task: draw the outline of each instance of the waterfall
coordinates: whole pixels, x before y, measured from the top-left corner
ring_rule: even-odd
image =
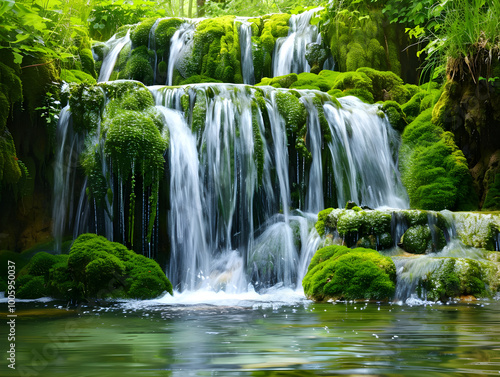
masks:
[[[311,19],[320,8],[315,8],[297,15],[291,15],[289,22],[289,29],[288,36],[277,39],[273,55],[273,77],[294,73],[310,72],[310,67],[305,57],[308,43],[318,43],[318,38],[319,34],[316,26],[309,23]]]
[[[196,24],[189,22],[184,22],[180,27],[174,34],[171,39],[170,44],[170,52],[167,71],[167,80],[166,85],[173,85],[173,78],[174,68],[180,68],[175,65],[180,60],[189,52],[192,45],[193,39],[193,35],[195,31]]]
[[[323,183],[330,185],[341,208],[348,199],[374,207],[384,206],[405,207],[406,201],[391,149],[399,143],[387,121],[379,117],[376,105],[367,105],[354,98],[342,98],[340,108],[326,94],[311,90],[295,91],[307,116],[305,143],[312,160],[307,164],[290,153],[295,142],[278,105],[278,93],[289,95],[288,89],[260,88],[234,84],[197,84],[180,87],[155,86],[150,88],[164,122],[163,132],[168,129],[169,148],[165,151],[166,173],[161,186],[169,191],[159,196],[165,200],[151,245],[146,240],[147,219],[151,211],[144,188],[136,187],[138,213],[142,216],[137,222],[142,232],[142,253],[152,257],[160,241],[169,245],[168,276],[179,291],[190,291],[203,288],[236,292],[246,290],[250,282],[260,289],[279,283],[289,287],[298,286],[321,239],[313,226],[316,214],[324,205]],[[125,242],[129,224],[126,217],[130,187],[115,174],[103,146],[105,136],[99,130],[84,143],[84,135],[73,135],[69,119],[69,108],[64,108],[58,129],[55,196],[54,207],[54,234],[61,238],[66,229],[64,225],[74,223],[74,235],[87,231],[98,232],[115,241]],[[77,165],[80,151],[90,145],[100,157],[100,171],[107,181],[108,192],[103,209],[88,201],[86,194],[86,181],[73,185],[74,175],[69,169],[60,167],[66,160],[75,160]],[[307,187],[306,202],[292,211],[292,178]],[[76,200],[76,214],[73,208],[73,192],[80,195],[80,201]],[[298,163],[304,174],[295,175]],[[125,85],[125,81],[113,85]]]
[[[323,190],[323,171],[321,155],[321,148],[322,144],[321,129],[318,111],[315,106],[311,97],[305,97],[300,98],[305,105],[308,112],[308,124],[309,144],[312,156],[312,162],[309,173],[309,179],[306,197],[306,205],[305,210],[309,212],[316,213],[324,209]]]
[[[239,34],[241,54],[241,60],[242,72],[243,80],[244,84],[254,85],[255,81],[253,60],[252,49],[252,32],[251,25],[248,21],[243,21],[239,27]]]
[[[100,71],[99,76],[97,82],[104,82],[109,80],[115,66],[117,58],[124,47],[131,42],[130,37],[130,28],[124,37],[118,38],[117,39],[115,34],[111,39],[106,42],[106,45],[109,49],[109,53],[105,55]]]
[[[202,188],[199,176],[199,165],[198,152],[196,148],[196,140],[180,112],[162,106],[158,106],[164,116],[170,135],[169,159],[170,185],[170,210],[168,216],[169,233],[171,237],[171,261],[169,276],[173,285],[181,284],[188,289],[195,289],[196,274],[208,274],[208,254],[206,238],[205,222],[203,218],[203,205]]]
[[[376,106],[367,105],[355,97],[345,97],[338,99],[342,106],[339,110],[331,103],[326,103],[323,107],[330,129],[332,141],[327,144],[330,151],[334,178],[337,185],[337,199],[338,207],[342,208],[348,200],[374,208],[385,206],[396,208],[408,208],[408,200],[400,179],[397,164],[393,157],[393,153],[390,147],[393,144],[398,145],[398,135],[390,126],[388,121],[377,116],[377,110]]]

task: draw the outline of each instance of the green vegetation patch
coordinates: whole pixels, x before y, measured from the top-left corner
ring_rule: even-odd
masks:
[[[103,298],[129,298],[148,299],[156,297],[166,291],[172,294],[172,286],[158,264],[153,260],[129,250],[121,244],[109,241],[104,237],[93,234],[83,234],[75,240],[68,255],[54,255],[44,252],[40,252],[34,255],[28,264],[20,273],[16,281],[18,289],[17,294],[18,298],[36,298],[47,296],[64,299]]]
[[[450,132],[444,132],[441,127],[437,126],[431,121],[432,109],[428,109],[423,112],[410,124],[406,127],[402,135],[402,143],[400,149],[400,169],[403,183],[407,190],[410,200],[410,206],[414,208],[436,210],[448,209],[453,210],[469,210],[477,207],[477,198],[472,187],[472,180],[467,163],[462,151],[458,149]]]
[[[375,250],[359,248],[352,250],[343,246],[333,245],[318,250],[312,259],[302,283],[305,293],[308,298],[318,302],[334,299],[389,299],[393,296],[395,291],[396,269],[394,263],[391,258],[382,256]]]

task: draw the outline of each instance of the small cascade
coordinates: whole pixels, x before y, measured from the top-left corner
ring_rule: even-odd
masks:
[[[467,272],[467,260],[483,262],[487,261],[485,250],[469,247],[455,239],[450,242],[442,251],[423,255],[403,256],[397,256],[392,258],[396,266],[397,276],[395,300],[405,302],[410,298],[419,296],[424,302],[428,299],[425,289],[418,286],[424,281],[435,278],[439,276],[445,262],[450,259],[457,259],[457,268]]]
[[[176,66],[177,62],[183,59],[184,56],[189,53],[191,48],[196,25],[195,23],[185,22],[180,27],[174,34],[171,39],[170,44],[170,52],[167,71],[167,80],[166,85],[173,85],[173,78],[174,68],[180,68]]]
[[[331,155],[333,174],[337,187],[337,199],[338,207],[342,208],[348,200],[374,208],[386,207],[399,208],[408,208],[408,201],[405,190],[400,180],[397,165],[389,145],[398,145],[398,135],[390,126],[389,122],[385,119],[378,117],[376,107],[368,105],[355,97],[345,97],[338,99],[343,108],[338,109],[331,103],[325,103],[324,108],[325,116],[329,124],[332,140],[328,144]]]
[[[77,148],[81,145],[80,136],[75,134],[72,129],[70,120],[71,114],[68,105],[61,110],[57,127],[56,136],[57,149],[55,153],[54,174],[54,198],[58,199],[53,201],[52,218],[54,219],[53,228],[53,233],[56,243],[56,248],[59,252],[61,249],[62,238],[67,228],[71,226],[71,222],[73,215],[74,171],[76,170],[78,161],[78,152]]]
[[[106,42],[106,46],[108,47],[109,51],[105,56],[99,73],[98,82],[104,82],[109,80],[111,75],[113,71],[118,57],[123,48],[128,44],[131,43],[130,36],[130,30],[128,30],[125,36],[120,38],[116,38],[116,35]]]
[[[248,21],[243,21],[239,27],[239,34],[241,54],[241,60],[242,72],[243,80],[244,84],[253,85],[255,84],[254,68],[252,50],[252,32],[251,25]]]
[[[190,290],[194,290],[198,274],[208,274],[209,263],[206,236],[205,221],[203,217],[202,188],[199,176],[199,161],[196,146],[196,140],[180,112],[162,106],[158,106],[164,117],[170,133],[169,164],[170,186],[170,210],[168,215],[169,233],[171,237],[171,260],[169,277],[174,287],[179,284]]]
[[[320,8],[315,8],[297,15],[291,15],[289,22],[289,29],[288,36],[277,39],[273,55],[273,77],[294,73],[310,72],[310,67],[305,57],[308,43],[317,43],[319,34],[316,26],[309,23],[311,19]]]
[[[318,111],[311,97],[303,96],[301,99],[305,106],[308,112],[308,129],[309,141],[308,145],[312,155],[312,163],[309,172],[309,179],[306,197],[306,203],[305,210],[309,212],[316,213],[324,209],[323,180],[323,173],[322,158],[321,154],[322,150],[322,142],[321,129]]]

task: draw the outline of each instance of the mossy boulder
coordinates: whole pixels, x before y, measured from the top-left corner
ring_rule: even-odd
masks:
[[[433,269],[426,274],[418,283],[417,292],[419,296],[428,300],[437,301],[446,301],[450,298],[458,298],[462,296],[487,297],[493,293],[488,288],[487,270],[492,267],[492,263],[483,262],[468,258],[436,258]]]
[[[374,250],[359,248],[352,250],[346,247],[334,245],[319,249],[312,259],[302,283],[305,295],[310,299],[320,302],[332,299],[375,299],[379,300],[390,299],[394,294],[395,290],[396,270],[393,261],[388,257],[384,257]]]
[[[144,256],[134,253],[121,244],[109,241],[103,237],[92,234],[83,234],[76,239],[70,251],[68,265],[76,282],[84,284],[84,294],[93,297],[100,292],[105,297],[112,296],[146,299],[156,297],[166,291],[172,294],[172,285],[156,262]],[[145,284],[143,288],[138,287],[141,283]]]
[[[153,85],[154,73],[150,63],[150,54],[148,48],[145,46],[141,46],[132,50],[130,58],[126,61],[125,69],[119,72],[118,77],[120,79],[127,79],[140,81],[146,85]]]
[[[95,132],[101,120],[101,114],[104,107],[105,97],[104,92],[101,87],[97,86],[89,85],[85,82],[81,83],[83,84],[72,86],[69,101],[73,122],[73,129],[77,132]]]
[[[415,225],[406,230],[406,231],[401,238],[400,246],[409,253],[417,254],[421,254],[439,251],[446,245],[446,242],[443,231],[435,225]]]
[[[404,129],[408,123],[408,119],[405,113],[400,105],[395,101],[389,100],[384,102],[381,108],[381,110],[385,115],[393,128],[402,133]]]
[[[54,255],[44,252],[36,253],[16,279],[17,297],[30,299],[48,296],[63,299],[104,298],[110,297],[117,298],[132,298],[147,299],[156,297],[166,291],[172,294],[172,286],[159,266],[155,261],[131,251],[121,244],[109,241],[104,237],[93,234],[83,234],[75,240],[68,255]]]

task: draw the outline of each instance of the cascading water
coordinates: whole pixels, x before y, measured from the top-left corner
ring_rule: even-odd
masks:
[[[337,185],[337,190],[336,194],[338,207],[342,208],[348,200],[374,208],[385,206],[396,208],[408,208],[408,202],[405,190],[400,180],[396,162],[393,157],[393,153],[390,147],[391,144],[398,144],[397,135],[386,119],[377,118],[377,107],[365,104],[360,100],[354,97],[339,98],[342,108],[338,109],[328,102],[324,106],[325,116],[329,124],[332,140],[328,144],[332,159],[333,176]]]
[[[310,24],[310,20],[320,8],[315,8],[297,15],[291,15],[289,22],[289,32],[287,37],[278,38],[274,49],[273,60],[273,76],[279,76],[293,73],[310,72],[310,67],[306,59],[306,48],[309,43],[318,43],[319,32],[316,26]]]
[[[170,209],[168,217],[169,229],[171,236],[171,260],[169,276],[174,286],[180,284],[187,289],[195,289],[196,274],[206,274],[208,270],[208,260],[209,252],[207,248],[205,224],[203,217],[202,188],[199,176],[199,161],[195,137],[191,132],[180,112],[162,106],[158,106],[165,118],[170,134],[169,163],[170,167]]]
[[[167,80],[166,85],[173,85],[173,80],[174,68],[178,68],[175,64],[182,59],[185,55],[189,53],[193,40],[193,35],[195,31],[196,24],[189,22],[184,22],[180,27],[174,34],[171,39],[170,44],[170,53],[168,62],[167,75]]]
[[[105,56],[99,73],[98,82],[104,82],[109,80],[115,66],[117,58],[122,50],[126,45],[131,43],[130,36],[130,30],[128,30],[125,36],[117,39],[115,34],[111,39],[106,42],[106,46],[108,47],[109,51]]]
[[[231,84],[198,84],[178,88],[158,87],[149,88],[164,119],[163,130],[168,129],[170,143],[165,155],[167,162],[166,185],[168,189],[167,231],[170,247],[169,277],[179,290],[190,291],[203,288],[236,292],[247,290],[249,282],[260,289],[278,283],[291,287],[298,285],[319,242],[319,238],[313,226],[315,215],[292,211],[291,183],[296,155],[290,155],[289,131],[279,105],[280,99],[291,94],[287,89],[260,88]],[[311,154],[311,164],[305,165],[308,181],[300,183],[308,188],[302,210],[316,212],[323,207],[323,180],[332,180],[331,188],[342,207],[348,198],[373,207],[387,204],[404,207],[406,202],[395,188],[400,186],[389,144],[397,145],[389,126],[377,113],[377,106],[365,105],[354,98],[343,98],[339,107],[324,93],[309,90],[296,92],[302,98],[298,103],[306,114],[308,133],[304,140]],[[95,231],[123,243],[129,230],[125,216],[127,189],[110,165],[101,144],[102,175],[107,178],[114,200],[106,202],[114,216],[108,218],[86,199],[81,199],[77,215],[78,231]],[[147,195],[142,194],[142,217],[147,217],[151,210],[147,204]],[[322,161],[339,169],[328,175]],[[146,238],[147,221],[141,219],[142,239]],[[152,254],[144,241],[141,250],[148,255]],[[68,220],[55,212],[55,217],[61,223]],[[85,197],[85,189],[74,188],[69,191],[81,192]],[[345,174],[354,178],[345,186]],[[94,147],[100,144],[101,140],[89,140]],[[361,166],[369,166],[370,172],[363,172]],[[118,86],[128,84],[124,81],[112,85]],[[154,226],[158,234],[159,221]]]
[[[252,50],[252,31],[251,24],[246,21],[242,21],[239,27],[239,33],[241,53],[241,60],[242,72],[243,80],[244,84],[253,85],[255,84],[254,68]]]

